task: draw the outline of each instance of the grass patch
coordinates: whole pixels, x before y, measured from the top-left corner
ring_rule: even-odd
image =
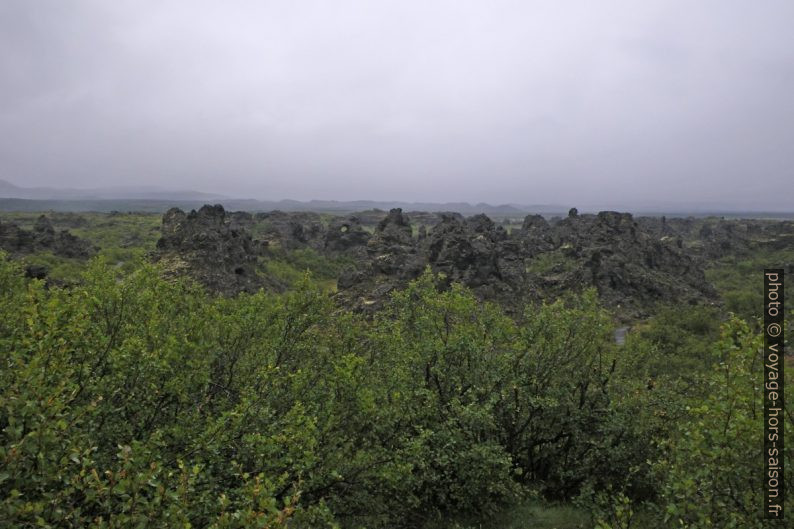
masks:
[[[530,260],[525,271],[539,276],[543,276],[571,271],[575,268],[575,261],[566,255],[560,250],[556,250],[549,252],[541,253]]]
[[[332,258],[322,255],[313,249],[307,249],[289,250],[279,249],[275,251],[270,251],[270,256],[259,258],[259,272],[274,278],[290,286],[294,285],[303,277],[306,272],[310,272],[315,282],[325,290],[331,292],[336,291],[337,278],[344,267],[352,263],[351,258],[341,257]]]

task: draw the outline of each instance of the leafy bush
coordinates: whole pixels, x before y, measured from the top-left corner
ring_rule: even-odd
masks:
[[[394,296],[387,308],[371,319],[342,310],[308,276],[294,277],[294,289],[283,295],[263,293],[216,299],[186,280],[165,281],[157,268],[140,262],[127,274],[96,258],[77,284],[67,290],[24,278],[19,266],[0,257],[0,520],[8,527],[407,527],[437,526],[445,520],[487,517],[520,498],[539,495],[587,506],[595,523],[630,526],[638,513],[657,505],[658,523],[699,527],[754,527],[758,504],[757,462],[746,457],[756,449],[759,411],[757,338],[747,326],[733,321],[718,344],[697,350],[698,362],[710,351],[717,371],[698,370],[699,392],[678,384],[674,369],[651,385],[656,353],[678,356],[695,341],[676,341],[674,329],[685,329],[691,339],[711,332],[713,319],[705,312],[685,322],[663,315],[640,337],[619,348],[612,341],[612,323],[592,292],[531,308],[517,322],[459,285],[439,289],[439,279],[428,272]]]
[[[734,319],[724,325],[722,336],[715,348],[718,362],[714,364],[712,372],[702,377],[701,382],[706,389],[705,396],[691,399],[686,405],[687,415],[678,424],[672,436],[661,442],[666,454],[657,463],[656,470],[662,482],[660,504],[663,509],[665,523],[690,527],[750,528],[766,526],[760,514],[763,506],[761,436],[763,429],[762,357],[763,345],[762,336],[752,332],[746,322]],[[794,469],[787,463],[784,479],[789,488],[794,482]],[[790,512],[794,507],[794,498],[789,494],[784,508]],[[787,462],[791,462],[794,451],[789,443],[784,456]],[[794,423],[789,413],[784,420],[790,432]]]

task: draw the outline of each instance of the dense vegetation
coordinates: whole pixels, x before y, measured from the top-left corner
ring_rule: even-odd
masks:
[[[543,523],[533,506],[545,501],[577,506],[563,522],[589,527],[761,527],[761,416],[759,334],[749,323],[707,308],[664,311],[633,333],[623,347],[614,344],[612,320],[591,291],[540,306],[529,306],[517,320],[458,286],[441,290],[430,272],[393,296],[390,304],[372,319],[335,307],[323,286],[304,276],[285,295],[262,293],[226,298],[210,296],[188,280],[164,280],[157,268],[137,260],[122,268],[100,256],[67,288],[25,278],[19,263],[0,259],[0,524],[6,527],[483,527],[511,509],[539,518],[526,526]],[[788,444],[786,482],[793,486],[792,445]]]

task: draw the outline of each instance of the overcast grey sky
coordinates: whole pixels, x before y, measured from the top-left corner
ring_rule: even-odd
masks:
[[[568,204],[682,202],[794,209],[794,3],[790,0],[503,1],[499,0],[285,1],[1,0],[0,11],[0,178],[25,186],[71,186],[158,185],[258,198],[413,200]]]

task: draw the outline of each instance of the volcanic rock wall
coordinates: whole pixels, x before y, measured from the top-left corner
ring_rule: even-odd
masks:
[[[428,267],[441,274],[445,283],[459,282],[471,288],[481,298],[495,301],[518,310],[526,302],[555,298],[567,292],[595,287],[604,303],[629,316],[643,315],[659,303],[701,303],[714,301],[715,293],[706,281],[702,268],[681,246],[672,227],[637,222],[630,214],[604,211],[596,215],[580,215],[573,209],[567,218],[550,223],[538,215],[527,215],[521,228],[509,232],[483,214],[467,218],[455,213],[434,214],[435,224],[417,226],[398,208],[384,215],[370,234],[357,216],[337,217],[328,222],[316,214],[273,212],[256,214],[226,213],[221,206],[207,206],[188,214],[173,208],[163,218],[163,234],[154,257],[174,270],[188,273],[212,290],[226,294],[263,288],[281,289],[281,284],[256,273],[257,258],[267,259],[269,249],[311,248],[327,256],[346,255],[353,263],[338,276],[338,301],[357,309],[378,308],[388,297],[390,291],[404,286]],[[255,240],[250,231],[260,232]]]

